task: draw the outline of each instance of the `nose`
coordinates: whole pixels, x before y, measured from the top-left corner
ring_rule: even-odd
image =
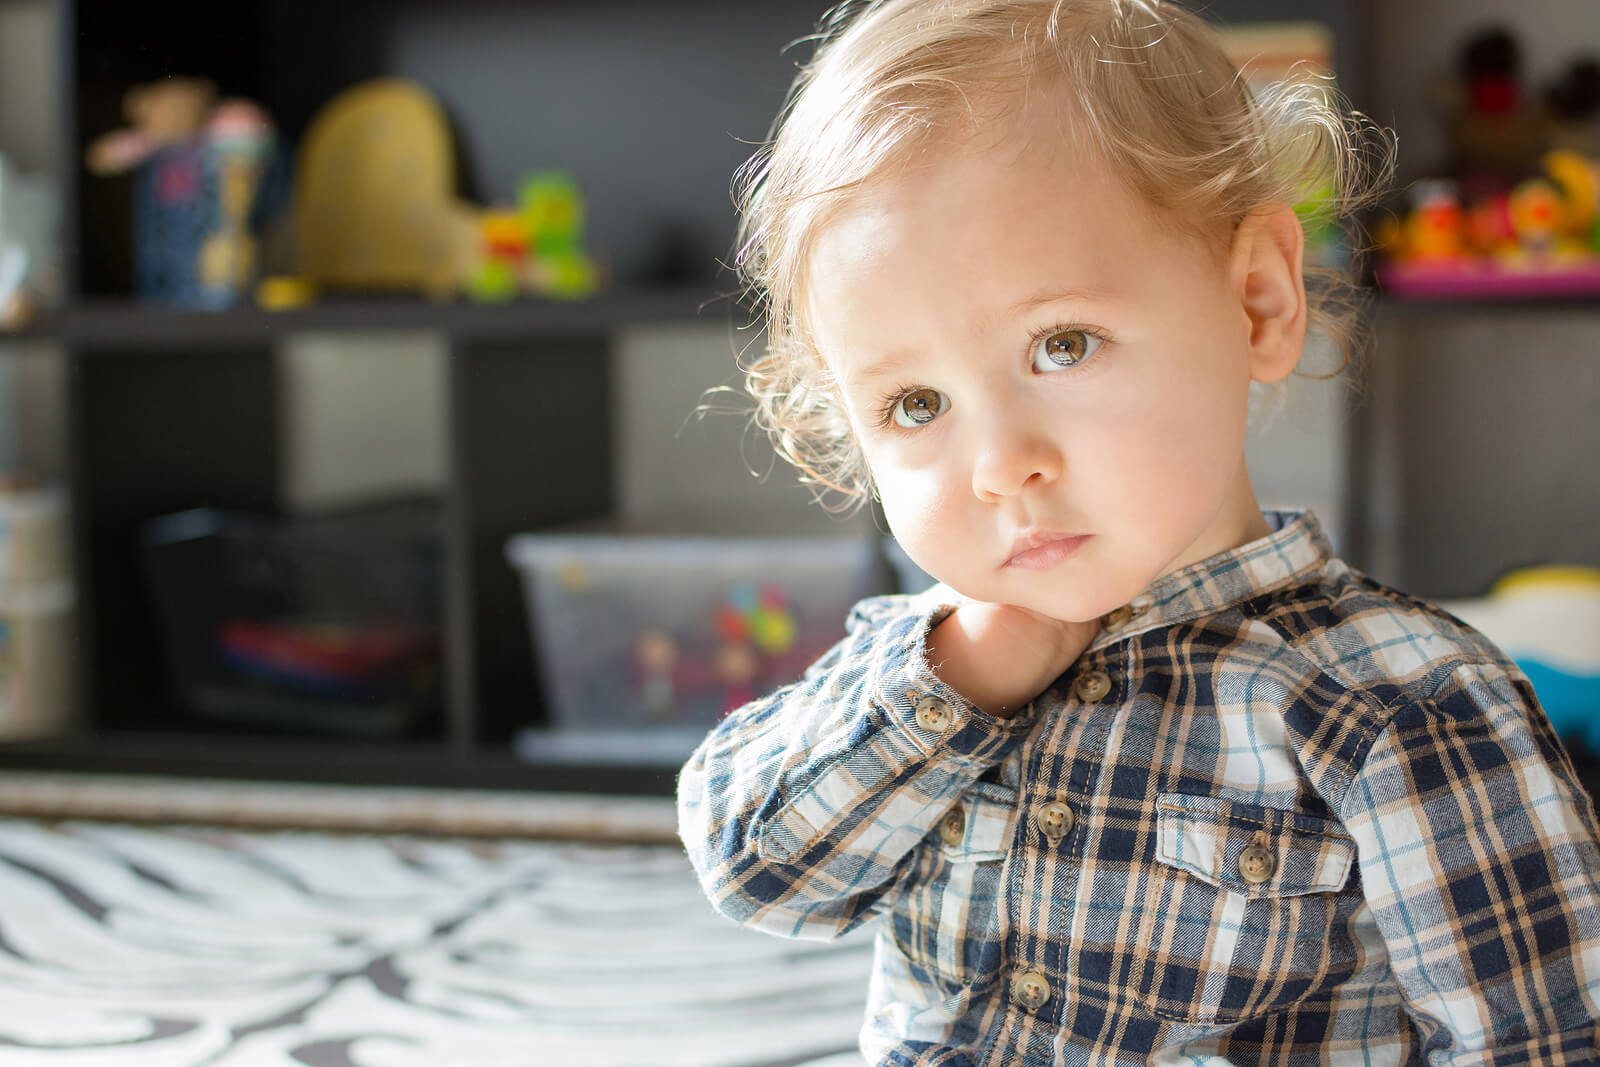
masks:
[[[990,502],[1019,494],[1027,487],[1052,483],[1062,475],[1064,460],[1060,448],[1047,432],[1023,418],[991,420],[979,442],[974,459],[972,475],[972,491],[981,500]]]

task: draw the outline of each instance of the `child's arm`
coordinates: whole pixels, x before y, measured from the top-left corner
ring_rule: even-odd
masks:
[[[962,604],[963,623],[940,631],[954,648],[939,648],[940,660],[970,685],[985,676],[1019,678],[1015,685],[983,688],[999,716],[966,698],[930,665],[928,635],[956,611],[957,598],[940,587],[916,598],[886,597],[865,601],[852,613],[846,637],[792,685],[732,713],[702,744],[679,776],[680,836],[708,894],[719,910],[740,921],[790,936],[833,937],[845,933],[873,914],[918,845],[982,772],[1003,758],[1032,725],[1018,691],[1040,692],[1083,652],[1098,625],[1059,626],[1042,619],[1008,619],[991,605]],[[975,657],[992,656],[989,672],[977,671]]]
[[[1357,842],[1363,889],[1390,954],[1391,967],[1428,1043],[1422,1057],[1432,1063],[1600,1064],[1595,1031],[1600,1015],[1600,850],[1592,803],[1583,790],[1524,677],[1493,663],[1459,665],[1441,695],[1402,707],[1374,737],[1351,742],[1371,745],[1342,806],[1344,821]]]

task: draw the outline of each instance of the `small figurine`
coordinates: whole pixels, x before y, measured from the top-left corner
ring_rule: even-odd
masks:
[[[206,125],[217,199],[216,217],[200,251],[199,276],[208,306],[225,306],[248,287],[256,274],[256,244],[252,231],[252,212],[274,143],[273,123],[263,110],[247,100],[236,99],[223,101],[212,113]]]
[[[1467,215],[1467,230],[1470,247],[1493,258],[1515,255],[1517,240],[1511,216],[1509,195],[1504,192],[1499,192],[1484,197],[1473,203]]]
[[[217,308],[229,305],[246,289],[254,270],[254,245],[249,226],[265,212],[260,196],[277,186],[264,180],[274,161],[275,138],[271,121],[261,107],[240,98],[217,103],[217,87],[208,79],[171,77],[127,91],[123,108],[130,125],[97,138],[88,148],[86,162],[92,172],[102,177],[136,170],[134,216],[136,288],[141,300],[182,307]]]
[[[1600,66],[1600,60],[1593,56],[1581,56],[1574,59],[1558,81],[1549,86],[1544,95],[1539,120],[1541,142],[1549,149],[1563,149],[1589,156],[1600,155]]]
[[[1453,155],[1448,171],[1460,179],[1469,181],[1481,175],[1508,178],[1527,167],[1538,151],[1537,132],[1527,113],[1521,82],[1521,50],[1516,38],[1504,27],[1490,26],[1472,35],[1461,48],[1458,70],[1460,81],[1447,105]]]
[[[640,673],[640,701],[648,717],[657,721],[669,721],[677,715],[677,696],[674,678],[679,659],[677,644],[667,632],[652,628],[642,631],[636,638],[634,647],[635,661]]]
[[[1546,173],[1563,195],[1569,222],[1569,232],[1582,244],[1592,250],[1600,250],[1600,233],[1595,226],[1600,219],[1600,163],[1593,157],[1569,150],[1557,149],[1546,153],[1542,161]]]
[[[720,717],[750,702],[756,695],[755,683],[758,672],[758,661],[754,650],[748,642],[727,642],[717,647],[714,659],[714,669],[722,688],[722,700],[719,712]]]
[[[1436,179],[1416,183],[1412,191],[1413,207],[1404,225],[1402,258],[1416,260],[1454,260],[1463,257],[1466,251],[1463,239],[1465,219],[1455,185],[1447,180]]]

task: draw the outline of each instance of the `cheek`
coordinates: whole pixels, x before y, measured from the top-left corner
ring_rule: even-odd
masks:
[[[943,557],[950,552],[959,539],[955,515],[949,506],[950,490],[933,472],[879,471],[875,469],[874,476],[884,514],[893,534],[904,550],[924,569],[937,574]]]
[[[1151,371],[1117,391],[1126,404],[1112,413],[1104,428],[1114,447],[1102,452],[1108,462],[1098,465],[1101,476],[1113,481],[1145,485],[1150,491],[1137,496],[1140,501],[1185,498],[1214,491],[1219,481],[1231,481],[1243,452],[1249,381],[1217,352],[1194,352],[1191,357],[1169,362],[1152,361]]]

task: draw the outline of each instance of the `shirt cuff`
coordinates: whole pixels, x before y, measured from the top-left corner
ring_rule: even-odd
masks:
[[[997,717],[976,706],[937,677],[927,659],[927,638],[932,629],[947,618],[962,602],[959,598],[923,600],[911,624],[912,639],[903,655],[890,658],[876,686],[876,700],[891,724],[919,751],[928,757],[951,756],[985,765],[997,761],[1015,739],[1027,733],[1033,725],[1034,708],[1031,702],[1011,718]]]

